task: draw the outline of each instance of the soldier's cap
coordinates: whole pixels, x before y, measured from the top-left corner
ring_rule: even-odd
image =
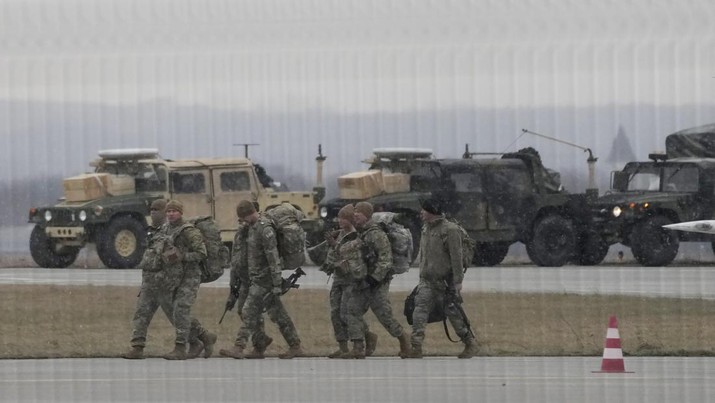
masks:
[[[352,220],[354,212],[355,212],[354,206],[352,204],[348,204],[339,210],[338,214],[338,218],[349,220]]]
[[[180,201],[176,200],[170,200],[166,205],[166,211],[173,210],[175,210],[183,214],[184,207],[182,203]]]
[[[254,203],[248,200],[244,199],[239,201],[236,208],[237,217],[244,218],[249,216],[257,211],[255,207]]]
[[[371,219],[373,212],[373,207],[371,203],[362,201],[363,202],[359,202],[354,206],[355,213],[360,213],[364,215],[367,219]]]
[[[436,215],[441,215],[443,212],[442,207],[442,203],[438,199],[432,198],[428,198],[421,201],[421,208],[431,214]]]
[[[164,211],[165,210],[167,205],[167,201],[163,199],[157,199],[152,202],[150,208],[152,210]]]

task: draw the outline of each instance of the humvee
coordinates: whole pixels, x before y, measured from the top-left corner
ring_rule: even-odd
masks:
[[[649,161],[628,162],[622,170],[611,172],[611,189],[594,203],[594,223],[608,244],[619,243],[630,247],[636,261],[645,266],[664,266],[672,262],[678,253],[680,242],[710,242],[715,251],[715,238],[711,235],[692,232],[682,232],[663,229],[663,225],[685,221],[708,220],[715,219],[715,124],[678,131],[666,137],[666,152],[649,154]]]
[[[543,167],[537,151],[530,148],[514,153],[481,155],[467,150],[461,159],[432,159],[431,151],[423,149],[376,149],[372,158],[367,161],[372,169],[409,175],[409,189],[403,192],[385,193],[365,199],[374,205],[375,210],[400,213],[401,223],[411,230],[417,254],[421,234],[420,201],[428,197],[435,197],[441,200],[449,217],[458,221],[478,243],[472,263],[482,266],[498,265],[505,257],[511,244],[518,242],[524,243],[531,261],[540,266],[560,266],[573,259],[582,264],[598,264],[605,256],[608,248],[589,227],[590,215],[585,194],[571,194],[562,189],[559,174]],[[361,201],[357,199],[337,198],[320,203],[320,215],[329,229],[337,214],[338,210],[346,204]],[[314,262],[319,263],[321,259],[317,249],[308,249]]]
[[[35,224],[29,242],[32,258],[39,266],[52,268],[67,267],[74,262],[81,248],[90,243],[94,243],[100,260],[109,268],[131,268],[138,264],[144,251],[150,204],[157,199],[175,199],[184,203],[186,216],[212,216],[220,227],[222,239],[226,244],[231,244],[237,227],[235,208],[239,200],[246,199],[258,202],[260,209],[265,210],[284,202],[291,203],[305,214],[304,226],[309,228],[317,222],[317,202],[323,197],[324,191],[316,187],[313,192],[298,192],[276,191],[271,186],[270,179],[262,168],[247,158],[208,158],[173,160],[161,158],[157,149],[118,149],[100,151],[98,159],[89,164],[95,168],[93,174],[65,179],[65,196],[58,205],[30,208],[29,222]],[[109,184],[116,181],[128,185],[114,192]]]

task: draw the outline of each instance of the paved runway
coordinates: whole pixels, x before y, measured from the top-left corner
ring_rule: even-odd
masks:
[[[127,402],[250,402],[255,401],[278,402],[450,402],[594,402],[601,403],[624,402],[704,402],[715,400],[715,358],[626,358],[626,374],[599,374],[600,357],[584,358],[477,358],[465,361],[452,358],[429,358],[421,360],[406,360],[382,358],[360,360],[296,359],[288,361],[273,359],[258,361],[216,358],[177,362],[155,359],[132,361],[117,359],[81,359],[0,361],[0,401],[17,402],[95,402],[104,401]]]
[[[558,268],[525,266],[472,267],[465,274],[464,289],[475,291],[524,292],[548,292],[586,294],[615,294],[715,299],[715,266],[685,266],[651,267],[629,266],[601,266],[592,267],[566,266]],[[112,285],[121,286],[140,286],[142,274],[137,270],[83,269],[55,269],[19,268],[15,269],[0,269],[0,284]],[[306,267],[307,275],[298,280],[302,288],[328,289],[327,276],[313,267]],[[391,289],[395,291],[410,291],[418,282],[418,269],[414,268],[407,273],[396,276]],[[215,282],[202,285],[202,287],[228,287],[229,276],[225,275]],[[285,271],[284,278],[291,272]]]

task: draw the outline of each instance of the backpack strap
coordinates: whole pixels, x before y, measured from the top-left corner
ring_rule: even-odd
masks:
[[[179,236],[181,232],[187,228],[192,227],[194,227],[194,225],[190,223],[187,222],[187,223],[182,224],[180,228],[174,232],[170,238],[172,246],[175,242],[175,239]]]

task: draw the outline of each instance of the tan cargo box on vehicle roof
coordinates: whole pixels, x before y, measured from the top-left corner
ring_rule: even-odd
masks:
[[[370,170],[351,173],[338,177],[339,197],[345,199],[363,199],[375,196],[381,194],[384,189],[382,172],[379,170]]]
[[[387,193],[410,192],[410,175],[401,173],[383,173],[384,192]]]
[[[101,198],[110,195],[118,195],[131,194],[135,192],[135,183],[133,177],[126,175],[112,175],[105,173],[93,173],[91,174],[84,174],[68,178],[63,181],[64,193],[66,200],[71,202],[78,201],[86,201]]]

